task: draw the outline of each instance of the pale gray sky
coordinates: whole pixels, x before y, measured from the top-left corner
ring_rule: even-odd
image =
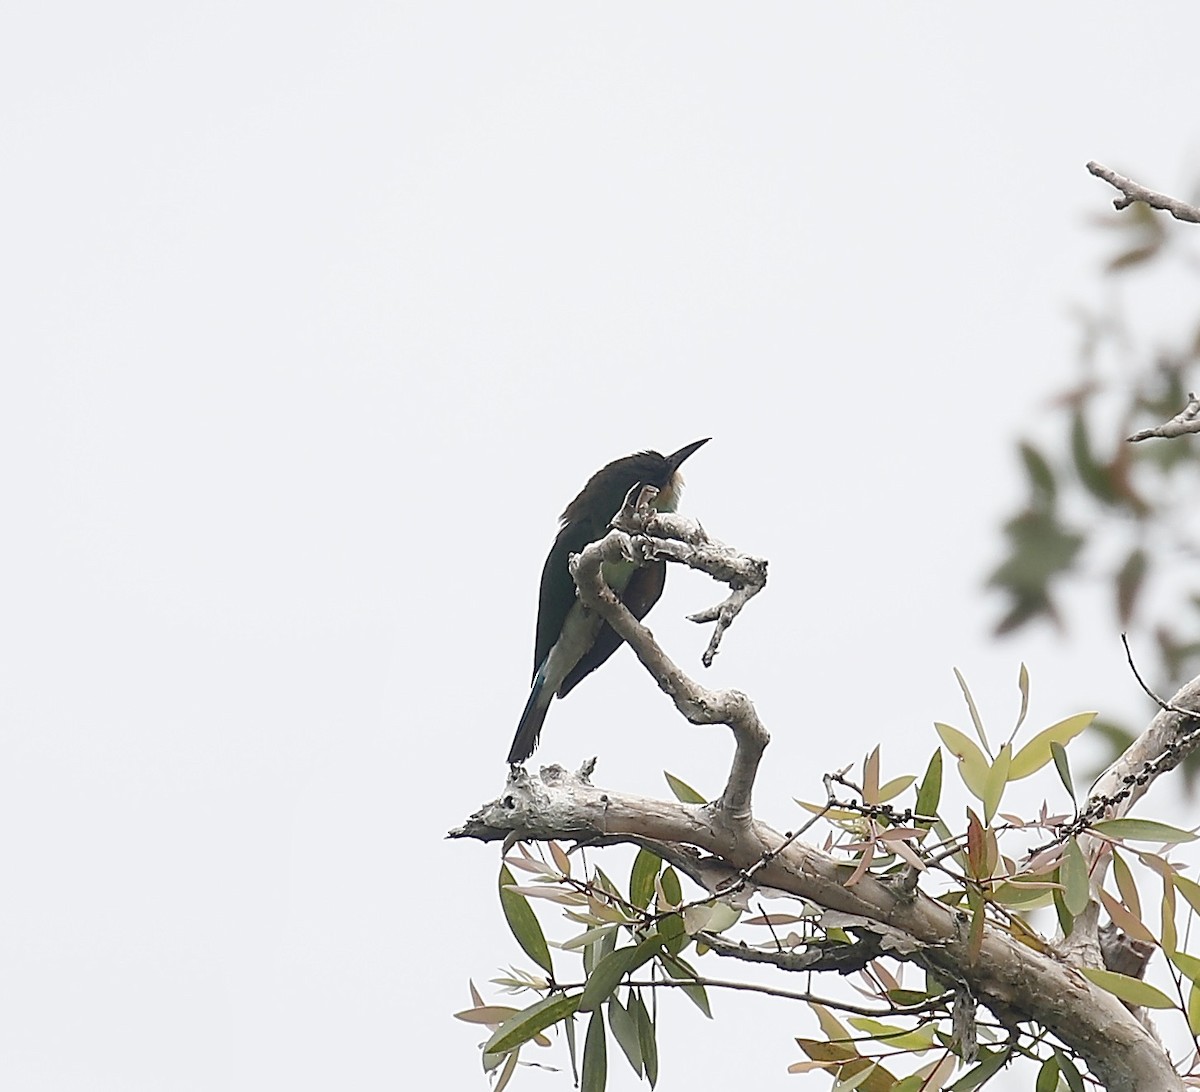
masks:
[[[885,770],[914,770],[933,748],[932,719],[964,720],[951,666],[965,670],[985,708],[1010,716],[1018,661],[1033,673],[1035,718],[1049,723],[1088,700],[1113,713],[1139,710],[1109,617],[1074,644],[1036,633],[993,644],[980,577],[999,557],[998,520],[1019,494],[1011,438],[1043,424],[1044,395],[1071,377],[1075,340],[1066,305],[1096,298],[1099,240],[1085,222],[1112,198],[1082,167],[1093,157],[1168,191],[1187,191],[1200,171],[1195,5],[1161,5],[1153,18],[1114,3],[1009,6],[853,5],[241,4],[14,4],[0,18],[0,229],[3,503],[0,704],[0,1080],[19,1090],[410,1089],[417,1072],[447,1088],[484,1088],[472,1029],[449,1018],[516,950],[497,910],[495,848],[442,843],[443,832],[503,787],[505,753],[527,689],[538,573],[559,511],[595,467],[628,451],[715,437],[689,464],[685,507],[719,537],[770,559],[770,589],[738,620],[709,679],[748,690],[774,735],[756,796],[763,817],[785,827],[821,776],[884,740]],[[550,713],[539,760],[571,763],[598,754],[597,783],[660,795],[664,766],[703,788],[719,786],[732,745],[726,733],[686,727],[624,654]],[[743,997],[718,997],[713,1029],[684,1001],[663,1006],[663,1092],[749,1078],[760,1088],[825,1088],[826,1078],[785,1076],[808,1012]],[[695,574],[674,573],[654,630],[692,666],[707,636],[680,619],[715,595]],[[528,1071],[518,1088],[566,1090],[570,1077]],[[634,1087],[616,1059],[609,1088]]]

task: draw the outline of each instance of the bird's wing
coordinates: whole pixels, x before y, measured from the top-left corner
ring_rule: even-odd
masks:
[[[621,597],[622,601],[634,616],[640,620],[645,616],[661,596],[665,585],[666,562],[657,562],[634,570]],[[605,622],[592,645],[575,666],[565,677],[558,690],[558,697],[562,698],[587,675],[603,664],[623,642],[622,638]]]
[[[568,568],[568,558],[573,553],[579,553],[592,539],[590,528],[584,523],[566,524],[560,531],[545,561],[540,588],[533,671],[534,678],[561,633],[567,615],[576,599],[576,588]]]

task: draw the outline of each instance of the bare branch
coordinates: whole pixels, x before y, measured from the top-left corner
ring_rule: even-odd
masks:
[[[664,692],[671,697],[680,713],[694,724],[727,724],[734,733],[736,748],[729,778],[718,804],[720,813],[734,826],[750,822],[753,782],[769,736],[748,697],[738,690],[708,690],[689,678],[671,661],[650,632],[626,608],[607,585],[602,574],[602,563],[623,560],[641,561],[661,557],[709,572],[719,579],[736,579],[750,586],[756,574],[765,579],[765,562],[740,557],[725,546],[711,542],[699,524],[675,515],[659,515],[645,505],[645,490],[634,507],[628,501],[615,522],[641,529],[643,533],[631,534],[615,528],[571,559],[571,570],[584,605],[598,612],[627,643]]]
[[[646,544],[651,556],[680,563],[703,572],[731,588],[731,593],[723,602],[689,616],[689,620],[700,624],[716,622],[713,634],[702,658],[705,667],[711,667],[724,633],[749,600],[766,586],[767,560],[742,554],[710,538],[697,522],[671,514],[659,514],[647,506],[648,496],[645,487],[635,503],[631,504],[632,496],[626,498],[625,505],[612,522],[613,527],[633,535],[658,536]]]
[[[1126,438],[1127,442],[1137,442],[1150,438],[1173,438],[1183,435],[1200,432],[1200,400],[1195,393],[1188,391],[1188,405],[1174,417],[1160,425],[1151,428],[1139,430]]]
[[[1200,209],[1183,201],[1152,191],[1128,178],[1094,161],[1087,163],[1087,169],[1091,174],[1104,180],[1120,191],[1123,196],[1114,200],[1114,208],[1121,210],[1138,201],[1143,202],[1153,208],[1168,212],[1177,220],[1194,223],[1200,223]]]

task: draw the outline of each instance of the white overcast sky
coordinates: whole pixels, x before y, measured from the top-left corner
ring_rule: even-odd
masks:
[[[450,1018],[503,963],[522,962],[497,909],[495,847],[443,842],[443,832],[496,793],[529,675],[537,580],[561,508],[599,464],[633,450],[715,437],[689,464],[684,506],[720,538],[770,559],[770,586],[732,630],[709,680],[749,691],[774,736],[756,795],[762,817],[785,828],[821,777],[883,740],[885,772],[918,772],[933,747],[932,720],[965,720],[950,668],[960,666],[999,721],[1011,717],[1020,659],[1034,676],[1034,719],[1048,722],[1085,706],[1141,715],[1108,613],[1073,642],[1036,632],[993,643],[981,578],[999,556],[998,522],[1020,495],[1012,438],[1045,426],[1045,396],[1072,377],[1076,337],[1067,306],[1103,296],[1095,270],[1106,245],[1086,223],[1113,195],[1083,170],[1091,157],[1185,195],[1200,172],[1200,9],[1191,4],[922,5],[774,4],[14,3],[0,14],[1,483],[6,525],[0,553],[0,1082],[21,1091],[483,1088],[473,1029]],[[598,784],[661,795],[664,768],[715,791],[732,750],[725,730],[687,728],[625,653],[551,712],[538,759],[575,764],[596,753]],[[785,1076],[812,1021],[805,1010],[721,995],[712,1027],[684,1002],[663,1006],[664,1092],[751,1079],[758,1088],[827,1088],[826,1078]],[[654,628],[685,665],[695,665],[707,635],[680,620],[717,594],[696,574],[674,573]],[[518,1088],[566,1090],[570,1075],[525,1071]],[[609,1088],[634,1086],[616,1058]]]

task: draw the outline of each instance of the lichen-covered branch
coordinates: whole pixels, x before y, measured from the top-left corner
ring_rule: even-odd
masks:
[[[693,681],[667,656],[649,629],[640,623],[609,588],[602,575],[603,561],[666,559],[699,569],[742,588],[760,588],[765,580],[765,561],[742,557],[722,545],[711,541],[697,522],[673,515],[659,515],[646,505],[644,493],[636,504],[628,502],[605,537],[592,543],[571,560],[571,570],[584,605],[598,612],[633,650],[639,660],[687,720],[694,724],[728,724],[735,738],[736,750],[726,786],[717,804],[724,821],[744,825],[751,818],[751,798],[755,775],[769,736],[747,695],[737,690],[710,690]],[[728,625],[736,609],[732,614],[717,626],[720,633]]]
[[[1136,182],[1094,161],[1090,161],[1086,166],[1089,172],[1109,183],[1121,192],[1122,197],[1114,199],[1114,208],[1121,210],[1136,202],[1142,202],[1153,208],[1168,212],[1178,220],[1193,223],[1200,223],[1200,209],[1183,201],[1150,190]]]
[[[1127,442],[1138,442],[1151,438],[1175,438],[1187,434],[1200,433],[1200,400],[1195,393],[1188,391],[1188,404],[1182,411],[1164,423],[1150,428],[1140,430],[1127,437]]]
[[[867,871],[852,888],[844,885],[853,868],[798,841],[791,841],[759,821],[734,826],[720,819],[720,808],[649,799],[595,787],[583,773],[572,774],[554,765],[533,776],[519,769],[511,773],[503,795],[477,812],[450,837],[500,841],[514,832],[531,839],[647,839],[694,847],[744,871],[754,867],[768,850],[779,850],[755,876],[765,884],[846,916],[857,933],[876,931],[885,954],[931,967],[946,981],[961,984],[1003,1021],[1037,1021],[1084,1058],[1109,1092],[1134,1092],[1139,1089],[1182,1090],[1183,1085],[1157,1041],[1114,996],[1092,985],[1069,964],[1031,949],[992,925],[985,927],[978,955],[971,954],[969,916],[921,893],[911,893]]]

